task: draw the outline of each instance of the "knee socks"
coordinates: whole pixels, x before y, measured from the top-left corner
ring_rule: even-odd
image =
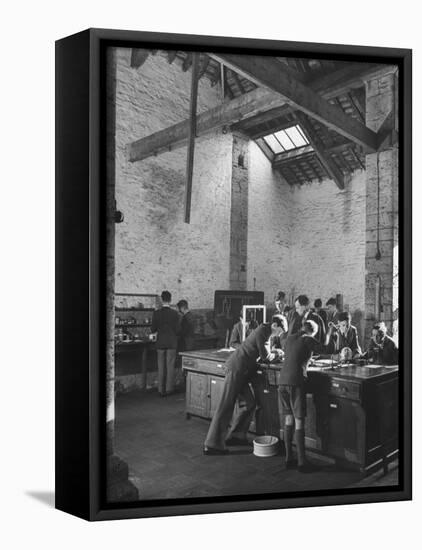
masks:
[[[295,434],[295,438],[297,453],[298,462],[298,466],[303,466],[305,463],[305,434],[304,429],[296,429]]]
[[[292,451],[292,443],[294,431],[294,426],[292,425],[285,425],[284,430],[284,440],[286,455],[286,462],[290,462],[293,458]]]

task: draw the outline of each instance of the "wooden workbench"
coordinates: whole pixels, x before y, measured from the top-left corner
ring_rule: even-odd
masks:
[[[363,471],[367,471],[382,462],[385,469],[389,460],[397,456],[398,442],[398,367],[372,366],[353,366],[325,369],[314,368],[308,371],[307,396],[307,416],[305,425],[306,447],[338,461],[343,461]],[[226,368],[225,363],[232,352],[220,352],[216,350],[199,350],[182,353],[182,366],[187,374],[186,397],[186,416],[195,415],[209,419],[213,416],[222,392]],[[279,378],[282,363],[260,365],[258,370],[265,377],[263,401],[268,432],[283,438],[284,418],[278,407],[278,392]],[[253,423],[250,430],[254,430]]]

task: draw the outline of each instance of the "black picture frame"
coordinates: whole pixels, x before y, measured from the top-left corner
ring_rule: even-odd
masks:
[[[404,500],[412,499],[411,335],[412,291],[411,249],[412,75],[412,52],[407,49],[309,43],[98,29],[89,29],[56,42],[56,508],[88,520],[100,520],[224,512]],[[105,76],[104,57],[105,47],[118,46],[206,51],[210,50],[249,54],[274,54],[281,51],[287,54],[397,64],[399,68],[400,102],[399,156],[400,284],[400,461],[399,484],[398,488],[385,487],[292,493],[288,496],[272,495],[202,499],[139,502],[111,505],[105,502],[105,406],[103,370],[104,358],[105,235],[104,226],[105,121],[104,112]]]

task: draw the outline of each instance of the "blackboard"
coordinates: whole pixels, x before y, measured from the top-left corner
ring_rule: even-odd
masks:
[[[241,315],[243,305],[264,305],[264,292],[256,291],[215,290],[214,305],[214,318],[216,322],[220,321],[227,328],[231,328],[238,320]]]

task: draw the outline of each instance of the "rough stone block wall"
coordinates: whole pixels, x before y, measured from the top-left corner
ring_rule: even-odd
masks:
[[[249,177],[249,141],[248,137],[240,134],[233,134],[232,159],[231,202],[230,233],[230,290],[247,290],[247,248],[248,226],[248,199]]]
[[[255,143],[250,142],[249,218],[248,247],[248,289],[252,289],[256,278],[256,290],[264,290],[266,304],[271,306],[275,293],[283,289],[291,302],[299,293],[307,293],[311,300],[319,297],[324,301],[340,292],[344,297],[344,305],[351,311],[354,322],[361,332],[363,320],[365,281],[365,171],[359,171],[354,174],[345,191],[339,191],[334,182],[328,179],[299,187],[290,187],[277,172],[272,170],[271,164]]]
[[[277,172],[273,170],[270,162],[252,140],[249,145],[249,184],[248,243],[247,247],[248,255],[247,289],[265,292],[266,306],[272,306],[276,292],[288,288],[290,284],[289,272],[291,235],[290,218],[291,193],[288,185]]]
[[[365,203],[366,199],[365,186],[365,171],[359,170],[354,173],[345,190],[341,192],[332,180],[325,179],[321,182],[314,181],[310,184],[291,188],[292,202],[290,212],[292,239],[291,238],[290,276],[291,288],[295,295],[305,293],[312,299],[321,298],[324,304],[329,297],[342,293],[344,308],[351,311],[353,322],[362,334],[364,311],[365,274]]]
[[[365,303],[366,323],[366,334],[368,338],[374,321],[382,320],[393,333],[397,331],[398,307],[398,149],[394,144],[382,151],[366,155],[366,263]],[[366,83],[366,124],[377,132],[387,121],[389,130],[397,129],[397,76],[393,72]]]
[[[169,64],[164,51],[150,56],[138,70],[130,67],[130,49],[117,48],[116,198],[118,207],[125,214],[124,222],[116,226],[116,292],[138,292],[159,293],[165,288],[172,292],[174,299],[187,298],[193,308],[212,307],[215,289],[229,287],[230,209],[232,154],[232,135],[216,131],[196,140],[192,196],[191,224],[184,224],[184,202],[187,151],[185,147],[134,163],[128,163],[126,145],[130,142],[189,118],[190,84],[191,74],[175,64]],[[199,83],[198,100],[198,112],[210,109],[221,102],[219,87],[211,87],[209,80],[202,78]]]

